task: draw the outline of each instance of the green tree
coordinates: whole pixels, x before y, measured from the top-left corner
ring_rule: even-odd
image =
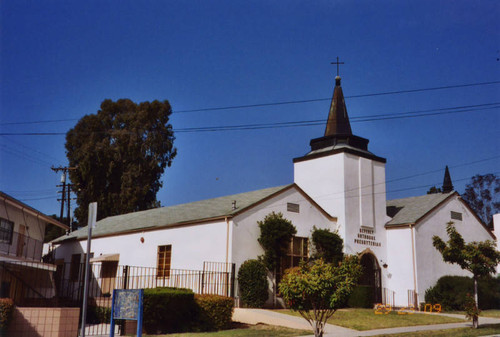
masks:
[[[158,205],[156,194],[162,186],[161,177],[166,167],[170,165],[177,152],[173,145],[175,137],[168,119],[172,111],[168,101],[144,102],[137,104],[128,99],[121,99],[115,102],[111,100],[103,101],[97,114],[85,115],[66,135],[66,148],[69,165],[78,169],[70,171],[70,178],[75,188],[78,207],[74,213],[80,224],[86,224],[89,202],[98,202],[99,207],[98,219],[120,214],[152,208]]]
[[[342,262],[337,266],[325,262],[321,259],[316,260],[310,264],[304,263],[300,266],[287,270],[279,286],[280,291],[285,301],[292,310],[298,311],[303,318],[306,319],[313,329],[315,337],[319,337],[323,336],[324,328],[326,322],[345,302],[355,287],[362,272],[362,268],[360,264],[357,256],[345,256]]]
[[[457,264],[463,269],[472,273],[474,282],[474,294],[475,308],[474,312],[478,313],[478,301],[477,282],[478,278],[482,278],[495,273],[496,267],[500,262],[500,252],[496,250],[495,242],[488,240],[480,242],[475,242],[465,243],[463,238],[453,225],[453,222],[449,222],[446,229],[449,239],[446,243],[438,236],[433,236],[433,245],[442,255],[444,261],[453,264]],[[474,328],[478,328],[478,315],[471,315]]]
[[[442,193],[442,189],[438,187],[434,186],[432,186],[427,192],[427,194],[433,194]]]
[[[275,306],[276,304],[276,273],[282,259],[286,256],[292,238],[296,233],[296,229],[290,220],[284,218],[282,213],[278,213],[272,212],[265,217],[263,221],[258,221],[258,225],[260,229],[261,233],[258,241],[264,250],[264,254],[260,258],[266,267],[273,275],[273,300]]]
[[[323,259],[325,262],[330,263],[338,264],[343,258],[343,241],[341,237],[335,232],[333,232],[328,229],[319,229],[313,226],[312,237],[312,242],[315,250],[312,255],[312,259]]]
[[[466,185],[465,191],[462,195],[462,199],[467,202],[483,222],[493,229],[493,214],[500,212],[500,178],[493,174],[486,174],[484,175],[476,175],[472,177],[471,182]]]

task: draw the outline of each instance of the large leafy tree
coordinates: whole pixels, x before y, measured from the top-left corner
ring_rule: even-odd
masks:
[[[258,225],[260,229],[261,233],[258,241],[264,250],[264,254],[260,258],[266,267],[273,275],[273,298],[274,306],[276,303],[276,277],[277,269],[280,265],[281,259],[286,256],[292,238],[297,232],[295,227],[290,220],[284,218],[282,213],[278,213],[272,212],[265,217],[263,221],[258,221]]]
[[[121,99],[117,101],[107,100],[103,101],[97,113],[84,116],[66,135],[66,148],[69,165],[78,169],[70,171],[70,177],[75,189],[78,207],[74,213],[80,224],[86,224],[88,204],[96,201],[99,205],[98,219],[120,214],[152,208],[158,205],[156,194],[162,186],[161,176],[167,166],[170,166],[177,152],[173,145],[175,137],[169,120],[172,110],[168,101],[144,102],[137,104],[128,99]]]
[[[304,263],[300,266],[287,270],[282,280],[279,285],[280,292],[286,302],[291,309],[299,312],[302,317],[306,319],[313,329],[315,337],[319,337],[323,336],[326,321],[345,303],[347,299],[354,289],[362,272],[362,268],[360,264],[357,256],[345,256],[340,264],[336,265],[324,262],[322,258],[308,264]]]
[[[462,195],[462,199],[465,200],[481,219],[486,224],[491,228],[493,227],[493,214],[500,212],[500,178],[493,174],[486,174],[484,175],[475,175],[467,185],[465,191]]]
[[[433,236],[433,245],[442,255],[444,261],[453,264],[457,264],[463,269],[472,273],[474,282],[474,298],[475,304],[473,308],[468,308],[468,315],[472,318],[474,328],[478,328],[478,310],[477,279],[494,274],[496,270],[496,266],[500,263],[500,252],[496,250],[496,246],[494,241],[486,240],[487,241],[465,243],[463,238],[453,225],[453,222],[449,222],[446,229],[449,239],[446,243],[438,236]]]

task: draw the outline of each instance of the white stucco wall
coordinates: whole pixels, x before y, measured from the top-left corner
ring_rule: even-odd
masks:
[[[404,307],[408,305],[408,290],[414,289],[414,278],[412,246],[412,240],[411,229],[408,227],[403,227],[401,228],[395,228],[387,230],[387,240],[388,244],[387,248],[388,266],[386,272],[386,288],[394,292],[395,305],[399,307]]]
[[[232,238],[231,262],[236,263],[236,270],[238,270],[242,263],[248,259],[254,259],[263,254],[263,250],[257,240],[260,235],[260,231],[257,222],[264,220],[265,216],[273,212],[281,212],[285,218],[291,221],[297,230],[296,236],[310,238],[313,226],[323,229],[324,228],[334,231],[337,229],[337,223],[328,219],[324,214],[296,189],[292,188],[281,194],[235,217],[233,221]],[[294,203],[299,205],[300,212],[298,213],[287,211],[287,203]]]
[[[497,250],[500,250],[500,213],[493,215],[494,231],[495,236],[496,238]],[[498,265],[497,266],[497,274],[500,274],[500,264]]]
[[[436,210],[432,212],[416,225],[415,229],[416,241],[415,239],[416,247],[417,273],[418,275],[417,290],[419,297],[419,302],[424,302],[425,298],[425,291],[430,287],[434,285],[439,278],[445,275],[456,275],[471,276],[471,274],[463,270],[456,264],[449,264],[444,262],[440,253],[432,246],[432,238],[435,234],[446,242],[448,238],[446,231],[446,226],[449,221],[453,221],[456,229],[463,237],[466,242],[477,241],[493,240],[493,238],[457,196],[453,196],[444,204]],[[451,211],[462,213],[462,221],[451,219]]]
[[[340,225],[339,230],[339,234],[345,238],[345,227],[341,224],[345,224],[345,200],[344,195],[345,191],[344,182],[344,158],[343,154],[338,154],[294,163],[294,182],[301,188],[323,208],[331,215],[336,216]]]
[[[386,240],[387,240],[384,226],[387,221],[386,210],[385,164],[348,153],[339,153],[331,155],[298,162],[294,163],[294,175],[295,183],[305,191],[320,205],[331,214],[338,216],[339,233],[344,240],[345,253],[352,254],[368,251],[375,255],[379,266],[387,262]],[[388,271],[381,267],[382,287],[386,287]]]
[[[93,238],[91,244],[91,250],[96,258],[102,254],[120,254],[119,261],[120,265],[147,267],[156,267],[157,261],[157,250],[159,245],[172,245],[171,269],[180,269],[203,270],[203,261],[218,262],[226,262],[226,251],[227,225],[225,221],[220,221],[195,225],[170,228],[99,238]],[[72,254],[86,253],[87,240],[65,243],[56,249],[56,259],[64,258],[66,262],[70,262]],[[141,243],[141,237],[145,239]]]

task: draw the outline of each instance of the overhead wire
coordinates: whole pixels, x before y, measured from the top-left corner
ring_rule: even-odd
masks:
[[[279,102],[259,103],[254,104],[238,105],[214,107],[193,109],[177,110],[172,111],[172,113],[201,112],[208,111],[215,111],[235,109],[242,109],[253,108],[294,104],[300,104],[331,100],[331,96],[327,98],[322,98],[298,100],[283,101]],[[356,98],[371,97],[387,95],[391,95],[420,92],[440,90],[487,85],[500,84],[500,81],[491,81],[487,82],[483,82],[462,84],[452,85],[433,87],[413,89],[392,91],[344,96],[346,98]],[[57,119],[32,121],[4,122],[0,121],[0,126],[9,125],[23,125],[36,124],[51,123],[75,121],[79,119],[76,118],[74,119]]]
[[[500,109],[500,101],[493,103],[488,103],[453,107],[430,109],[388,114],[369,115],[349,118],[352,123],[369,122],[374,121],[398,119],[413,118],[442,115],[476,111],[496,109]],[[231,125],[221,126],[197,127],[187,128],[179,128],[172,130],[177,133],[231,131],[279,128],[302,127],[320,125],[325,123],[324,119],[318,120],[296,121],[250,124]],[[65,132],[0,132],[0,136],[58,136],[65,135]],[[102,131],[105,133],[110,131]]]

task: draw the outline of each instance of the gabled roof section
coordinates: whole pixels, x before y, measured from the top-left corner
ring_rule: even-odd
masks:
[[[20,201],[5,193],[0,191],[0,202],[4,202],[9,204],[14,207],[32,214],[32,215],[37,217],[46,222],[64,229],[67,230],[70,228],[66,225],[57,220],[50,217],[28,205]]]
[[[96,226],[92,231],[92,237],[100,237],[139,231],[157,229],[192,224],[200,223],[208,221],[233,217],[256,205],[289,189],[297,186],[294,184],[291,184],[282,186],[269,188],[243,193],[172,206],[130,213],[116,216],[108,217],[97,222]],[[52,241],[52,243],[59,243],[67,240],[82,239],[86,239],[88,231],[87,227],[83,227],[73,232],[68,235],[62,236]]]
[[[406,225],[415,224],[426,215],[450,197],[459,193],[451,192],[449,193],[438,193],[400,199],[390,200],[387,201],[387,215],[392,217],[392,220],[385,225],[386,228],[395,227]]]

